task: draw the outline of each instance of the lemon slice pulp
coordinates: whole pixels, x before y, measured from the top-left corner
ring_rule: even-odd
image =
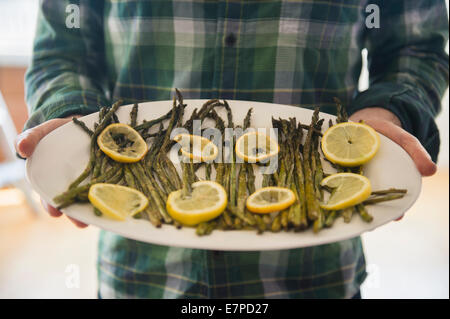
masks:
[[[296,199],[295,195],[292,190],[282,187],[265,187],[256,191],[251,195],[247,198],[246,205],[247,209],[252,212],[257,213],[270,213],[282,210],[288,207],[294,203]]]
[[[98,183],[91,186],[89,190],[88,197],[92,205],[101,211],[105,215],[117,220],[124,220],[128,217],[133,216],[146,208],[148,204],[148,200],[144,194],[132,188],[124,186],[104,183]]]
[[[362,123],[346,122],[331,126],[323,135],[321,144],[323,153],[328,160],[341,166],[352,167],[361,165],[369,161],[374,157],[380,146],[380,139],[378,134],[374,129],[367,125]]]
[[[352,173],[337,173],[327,177],[321,181],[321,185],[334,189],[334,190],[326,204],[320,204],[321,207],[327,210],[339,210],[359,204],[368,198],[371,193],[371,185],[369,180],[365,177],[361,175]]]
[[[144,157],[148,150],[148,147],[145,141],[138,132],[128,125],[121,123],[116,123],[108,126],[101,132],[97,139],[98,146],[104,153],[117,162],[130,163],[139,161]]]
[[[237,139],[235,149],[237,156],[243,160],[251,163],[260,162],[278,154],[280,149],[278,144],[275,140],[264,134],[255,131],[244,134]]]
[[[169,194],[166,204],[167,211],[174,219],[185,225],[192,226],[216,218],[225,210],[227,203],[227,197],[225,189],[218,183],[210,181],[200,181],[192,184],[192,193],[187,196],[183,196],[183,190],[178,190]]]
[[[178,134],[172,139],[181,145],[181,153],[185,156],[189,158],[194,160],[203,162],[212,161],[217,157],[218,153],[218,148],[213,142],[208,139],[198,135],[182,134]]]

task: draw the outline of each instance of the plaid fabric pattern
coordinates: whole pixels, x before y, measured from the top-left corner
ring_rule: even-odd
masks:
[[[359,238],[321,246],[301,249],[254,252],[230,252],[198,250],[151,245],[123,238],[109,232],[101,232],[98,262],[99,286],[101,298],[275,298],[349,298],[356,294],[366,275],[362,246]]]
[[[27,99],[31,112],[27,128],[52,118],[97,111],[99,106],[121,98],[127,103],[170,99],[176,86],[186,98],[215,98],[248,100],[295,105],[301,107],[321,106],[324,112],[334,113],[333,97],[339,97],[353,112],[363,107],[378,106],[385,107],[397,115],[406,129],[417,136],[435,159],[439,148],[439,136],[433,117],[440,111],[440,99],[448,84],[448,58],[444,50],[448,37],[448,24],[444,1],[367,1],[363,0],[253,1],[198,1],[180,0],[140,1],[126,0],[92,1],[42,0],[32,64],[26,75]],[[108,232],[101,232],[98,266],[100,296],[105,297],[192,298],[251,297],[294,298],[306,297],[331,298],[351,297],[365,278],[364,256],[359,238],[312,248],[265,252],[216,252],[149,245],[129,240]],[[369,50],[371,81],[370,89],[358,93],[357,85],[361,67],[361,51],[365,46]],[[366,7],[369,2],[380,7],[381,29],[369,29],[365,27]],[[71,2],[80,7],[80,29],[66,27],[66,7]]]

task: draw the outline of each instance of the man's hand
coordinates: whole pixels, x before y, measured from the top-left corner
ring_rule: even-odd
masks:
[[[432,161],[430,156],[418,140],[417,138],[402,129],[400,121],[393,113],[383,108],[375,107],[371,107],[355,112],[349,119],[356,122],[362,120],[377,131],[392,140],[403,148],[411,157],[422,176],[431,176],[436,172],[437,168],[436,164]]]
[[[391,112],[383,108],[375,107],[371,108],[367,108],[356,112],[349,118],[352,121],[358,122],[362,120],[380,133],[391,139],[403,148],[411,157],[422,176],[431,176],[436,172],[437,168],[430,156],[418,140],[413,136],[401,128],[400,120]],[[397,219],[397,221],[401,220],[403,216]]]
[[[22,133],[17,137],[15,145],[17,153],[24,158],[28,158],[33,154],[34,150],[41,139],[52,131],[64,124],[71,121],[72,116],[69,118],[59,119],[55,119],[45,122],[40,125],[33,128],[27,130]],[[41,199],[43,207],[47,210],[50,215],[54,217],[58,217],[62,215],[60,211],[50,205]],[[69,217],[68,218],[78,227],[83,228],[89,226]]]

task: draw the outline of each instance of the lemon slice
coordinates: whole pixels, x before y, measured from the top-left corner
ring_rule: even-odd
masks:
[[[330,187],[334,190],[327,203],[319,205],[326,210],[339,210],[359,204],[368,198],[371,193],[371,185],[369,180],[365,177],[361,175],[352,173],[337,173],[327,177],[321,181],[321,185]]]
[[[146,208],[148,204],[148,200],[144,194],[132,188],[119,185],[102,183],[98,183],[91,186],[89,190],[88,197],[92,205],[101,211],[105,215],[117,220],[123,220],[140,212]]]
[[[269,158],[278,154],[280,149],[278,144],[275,140],[264,134],[257,132],[250,132],[245,134],[244,134],[237,139],[235,149],[237,156],[247,162],[254,163],[263,161]]]
[[[346,122],[331,126],[324,134],[322,138],[322,150],[326,158],[332,162],[347,167],[359,166],[369,161],[374,157],[380,146],[380,139],[378,134],[374,129],[367,125],[362,123]]]
[[[225,210],[227,203],[227,197],[225,189],[220,184],[210,181],[200,181],[192,184],[192,193],[184,198],[182,189],[175,191],[169,194],[166,204],[167,211],[174,219],[185,225],[192,226],[216,218]]]
[[[126,163],[138,162],[144,157],[148,150],[147,144],[140,134],[130,126],[122,123],[116,123],[108,126],[104,129],[98,137],[97,140],[98,145],[103,152],[115,161]]]
[[[296,199],[295,195],[292,190],[282,187],[265,187],[256,191],[248,197],[246,204],[247,209],[252,212],[257,213],[270,213],[282,210],[288,207],[294,203]]]
[[[182,134],[178,134],[172,139],[181,145],[181,153],[185,156],[194,160],[203,162],[212,161],[217,157],[218,153],[218,148],[213,142],[208,139],[198,135]]]

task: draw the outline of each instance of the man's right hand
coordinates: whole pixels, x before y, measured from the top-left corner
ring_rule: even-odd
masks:
[[[26,158],[30,157],[33,153],[37,145],[41,139],[52,131],[66,123],[71,121],[72,117],[68,118],[58,119],[53,119],[43,123],[40,125],[33,128],[27,130],[17,136],[15,146],[17,152],[21,157]],[[61,212],[41,199],[43,207],[47,210],[50,215],[54,217],[58,217],[62,215],[62,212]],[[89,226],[70,217],[68,217],[77,227],[84,228]]]

